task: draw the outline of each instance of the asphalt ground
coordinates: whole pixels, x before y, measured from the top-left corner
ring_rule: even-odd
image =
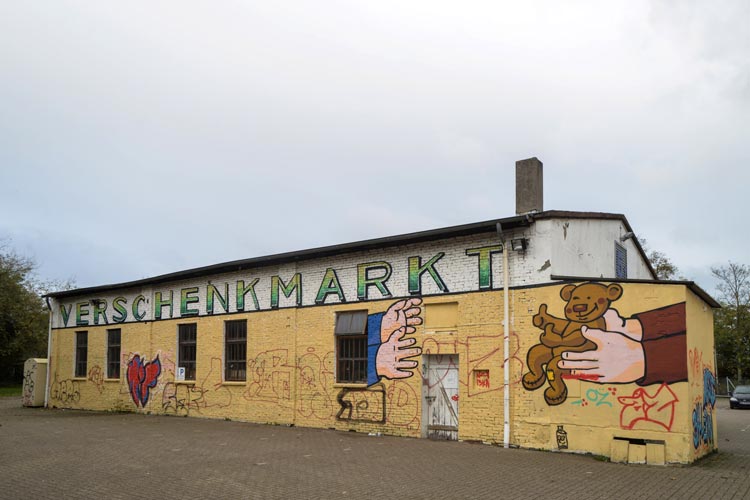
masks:
[[[0,498],[18,499],[127,498],[249,498],[256,499],[291,498],[425,498],[434,499],[479,498],[600,499],[697,498],[750,499],[750,410],[729,410],[726,398],[717,401],[719,451],[690,466],[656,466],[613,464],[591,456],[515,449],[460,442],[445,442],[334,431],[259,425],[239,422],[147,415],[22,408],[19,398],[0,398]]]

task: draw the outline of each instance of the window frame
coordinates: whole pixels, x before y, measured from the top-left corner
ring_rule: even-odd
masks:
[[[120,328],[114,329],[107,329],[106,364],[107,362],[106,373],[107,379],[117,380],[120,379],[121,373],[121,359],[122,333]],[[113,344],[113,334],[117,334],[117,342]],[[116,356],[113,357],[113,350],[116,346]]]
[[[197,376],[197,323],[185,323],[177,325],[177,368],[185,367],[185,381],[195,381]],[[187,352],[191,351],[190,347],[192,347],[192,359],[187,361],[184,359],[186,350]],[[189,338],[183,339],[183,333],[186,337],[192,334],[193,338]]]
[[[76,331],[74,339],[75,346],[74,369],[74,378],[86,378],[88,371],[87,363],[88,353],[88,331]],[[80,342],[82,338],[84,342]]]
[[[614,259],[614,264],[615,278],[622,279],[627,279],[628,272],[627,257],[627,248],[623,245],[616,241],[615,240]],[[619,271],[622,269],[622,272]],[[620,266],[620,262],[622,263]]]
[[[367,323],[368,311],[363,310],[337,312],[334,333],[335,343],[336,383],[343,384],[366,384],[368,369],[368,338]]]
[[[239,319],[237,320],[228,320],[224,322],[224,361],[223,380],[226,382],[247,382],[247,319]],[[242,325],[241,332],[230,332],[230,328],[236,325]],[[234,335],[236,333],[245,334],[240,337],[229,339],[230,335]],[[230,368],[230,364],[235,364],[242,365],[242,367]],[[230,350],[235,352],[232,352],[230,357]],[[236,376],[233,372],[237,372]]]

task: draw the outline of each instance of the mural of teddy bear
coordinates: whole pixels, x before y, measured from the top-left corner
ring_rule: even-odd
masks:
[[[550,385],[543,394],[548,405],[559,405],[567,399],[568,391],[563,376],[571,371],[558,368],[562,353],[566,351],[582,352],[595,349],[597,345],[584,337],[581,331],[582,325],[590,328],[605,329],[605,321],[603,316],[613,301],[617,300],[622,296],[623,290],[619,284],[606,285],[594,282],[589,282],[579,285],[565,285],[560,292],[561,297],[565,302],[565,319],[555,317],[548,313],[546,304],[541,304],[538,313],[531,319],[534,325],[544,331],[540,336],[540,343],[531,347],[527,354],[527,363],[529,371],[522,376],[523,387],[528,390],[537,390],[547,381]]]

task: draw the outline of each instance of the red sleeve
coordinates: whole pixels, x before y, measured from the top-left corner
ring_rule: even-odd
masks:
[[[642,326],[643,334],[642,341],[648,341],[671,335],[682,333],[686,332],[686,313],[685,302],[638,314],[633,317],[639,320]]]
[[[675,335],[667,336],[643,342],[645,362],[645,376],[636,382],[637,384],[643,386],[655,383],[672,383],[687,380],[687,345],[685,332]]]

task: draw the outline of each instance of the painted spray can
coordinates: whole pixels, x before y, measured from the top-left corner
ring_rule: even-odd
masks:
[[[563,425],[557,425],[556,437],[558,449],[568,449],[568,441],[567,432],[564,430]]]

